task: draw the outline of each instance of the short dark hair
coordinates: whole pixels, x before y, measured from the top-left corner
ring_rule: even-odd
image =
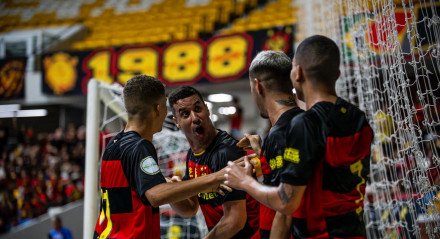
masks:
[[[305,39],[305,40],[301,42],[297,48],[295,55],[295,60],[297,64],[301,66],[305,74],[312,79],[326,85],[334,85],[340,74],[339,68],[340,64],[340,52],[338,47],[334,41],[327,37],[320,35],[315,35]]]
[[[293,87],[290,78],[290,74],[292,67],[291,59],[282,51],[275,51],[269,50],[267,51],[263,51],[257,54],[257,55],[253,60],[250,66],[249,71],[249,76],[252,78],[257,78],[262,81],[267,89],[285,93],[290,93]]]
[[[189,97],[193,95],[198,95],[201,100],[204,101],[204,100],[200,92],[194,88],[190,86],[182,86],[184,87],[180,87],[172,91],[168,96],[168,103],[172,110],[173,114],[175,114],[174,107],[173,107],[176,102],[181,99],[183,99]]]
[[[124,87],[123,92],[124,104],[129,117],[134,116],[145,116],[145,114],[149,112],[154,105],[160,98],[165,96],[165,88],[163,84],[156,78],[151,76],[143,75],[137,75],[128,81]]]

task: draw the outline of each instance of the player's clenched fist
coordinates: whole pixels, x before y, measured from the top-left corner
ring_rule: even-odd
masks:
[[[249,181],[247,180],[252,180],[252,172],[253,168],[247,156],[245,156],[244,159],[244,167],[240,166],[233,162],[228,162],[228,166],[225,169],[225,179],[224,184],[230,187],[238,189],[243,189],[245,184]]]

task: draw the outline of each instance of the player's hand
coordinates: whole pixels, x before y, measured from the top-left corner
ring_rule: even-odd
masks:
[[[233,162],[228,162],[228,166],[225,169],[225,179],[224,184],[230,187],[237,189],[244,189],[244,188],[249,180],[253,180],[252,178],[252,174],[253,168],[249,161],[248,157],[246,155],[244,158],[244,167],[242,167],[238,165]]]
[[[232,192],[232,188],[229,187],[223,184],[220,184],[216,191],[219,194],[223,196],[227,195],[226,194],[226,193],[231,192]]]
[[[181,177],[177,176],[174,176],[170,178],[169,177],[165,177],[167,183],[179,182],[182,181]]]
[[[244,137],[237,142],[236,146],[242,148],[250,147],[250,143],[248,137],[247,139],[246,135],[245,133],[245,137]]]
[[[172,182],[178,182],[182,181],[182,178],[179,176],[173,176],[171,179]]]
[[[257,155],[259,156],[261,151],[261,137],[258,135],[253,135],[245,134],[245,137],[240,140],[236,145],[238,146],[236,147],[247,148],[252,148]]]
[[[256,157],[257,156],[254,152],[253,154],[250,154],[242,157],[233,161],[236,165],[240,166],[244,166],[245,164],[245,157],[252,158]]]

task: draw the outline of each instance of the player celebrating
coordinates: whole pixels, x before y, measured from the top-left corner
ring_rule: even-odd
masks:
[[[290,58],[282,52],[278,51],[262,51],[253,60],[249,69],[249,73],[251,92],[262,117],[269,119],[272,126],[260,149],[260,137],[257,135],[248,135],[240,141],[238,145],[247,147],[251,146],[260,158],[260,160],[264,175],[264,184],[272,186],[278,186],[280,181],[280,174],[283,168],[288,162],[284,163],[283,158],[283,151],[286,144],[284,134],[292,118],[303,112],[297,105],[295,101],[295,96],[292,92],[292,84],[290,80],[290,72],[292,67]],[[260,232],[261,238],[286,238],[289,234],[291,218],[280,213],[275,218],[275,211],[269,208],[264,205],[260,205]],[[271,233],[273,220],[275,225]]]
[[[128,121],[124,130],[111,139],[103,154],[101,169],[101,212],[96,224],[94,238],[125,238],[142,239],[149,238],[156,239],[160,238],[159,205],[169,203],[180,214],[184,216],[191,216],[195,214],[193,201],[185,199],[201,192],[210,192],[215,190],[224,178],[223,173],[211,174],[192,181],[167,183],[160,171],[157,162],[156,150],[151,142],[153,134],[160,131],[167,112],[166,104],[165,89],[160,81],[152,77],[141,75],[129,80],[123,90],[124,103],[128,114]]]
[[[190,147],[187,157],[187,168],[184,180],[192,181],[203,175],[209,175],[222,169],[226,166],[228,161],[245,155],[245,151],[236,146],[237,141],[224,131],[217,130],[212,123],[209,117],[209,111],[200,93],[195,89],[191,87],[181,87],[169,94],[169,104],[172,108],[173,115],[176,123],[185,135],[189,143]],[[249,238],[257,231],[258,225],[258,203],[251,198],[246,199],[247,195],[244,191],[235,190],[224,196],[214,193],[200,193],[197,198],[193,197],[193,205],[200,204],[209,232],[206,238],[238,238],[242,239]]]
[[[336,44],[328,38],[323,36],[313,36],[304,40],[298,47],[292,63],[291,80],[300,100],[305,100],[307,111],[293,118],[286,135],[286,145],[283,156],[284,162],[289,162],[281,174],[281,184],[277,187],[262,186],[250,176],[251,166],[247,160],[244,168],[231,162],[228,167],[225,183],[230,186],[247,191],[254,198],[268,206],[287,215],[293,214],[291,231],[294,238],[366,238],[365,225],[363,219],[363,201],[370,162],[370,150],[373,134],[364,113],[356,107],[336,96],[335,83],[339,76],[340,53]]]

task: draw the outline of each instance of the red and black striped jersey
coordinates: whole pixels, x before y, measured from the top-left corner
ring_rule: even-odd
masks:
[[[280,176],[284,164],[283,155],[286,144],[286,136],[285,138],[286,131],[292,119],[304,111],[297,107],[285,111],[271,128],[268,134],[265,138],[262,145],[262,157],[260,159],[262,170],[264,177],[264,184],[272,186],[278,186],[280,182]],[[270,232],[275,214],[274,210],[263,205],[260,205],[260,233],[262,238],[269,238]]]
[[[148,238],[155,239],[160,238],[160,226],[159,209],[151,206],[145,195],[146,191],[159,184],[166,182],[158,167],[156,151],[152,143],[144,139],[137,133],[133,131],[121,132],[111,139],[106,148],[103,154],[101,168],[101,178],[100,182],[101,190],[101,198],[100,215],[96,224],[94,238],[136,238],[143,239]]]
[[[307,185],[306,190],[298,210],[293,213],[292,235],[296,238],[326,238],[330,237],[345,238],[365,238],[366,234],[363,218],[363,201],[365,193],[365,188],[369,173],[371,144],[373,139],[373,133],[363,112],[353,105],[338,97],[335,104],[328,102],[320,102],[316,104],[309,110],[293,119],[287,132],[287,141],[283,157],[286,166],[281,176],[281,182],[293,185]]]
[[[187,165],[186,174],[183,180],[188,180],[215,172],[216,172],[227,166],[227,162],[237,159],[245,155],[245,151],[242,149],[236,146],[237,140],[236,140],[224,131],[219,131],[211,144],[205,150],[202,154],[194,155],[191,149],[188,151],[187,160]],[[258,229],[259,221],[258,223],[259,206],[258,202],[249,196],[244,191],[238,190],[234,190],[223,196],[214,192],[208,193],[199,193],[198,198],[208,229],[211,230],[220,220],[223,216],[223,203],[229,201],[242,200],[246,200],[247,221],[244,228],[232,238],[250,238]]]

